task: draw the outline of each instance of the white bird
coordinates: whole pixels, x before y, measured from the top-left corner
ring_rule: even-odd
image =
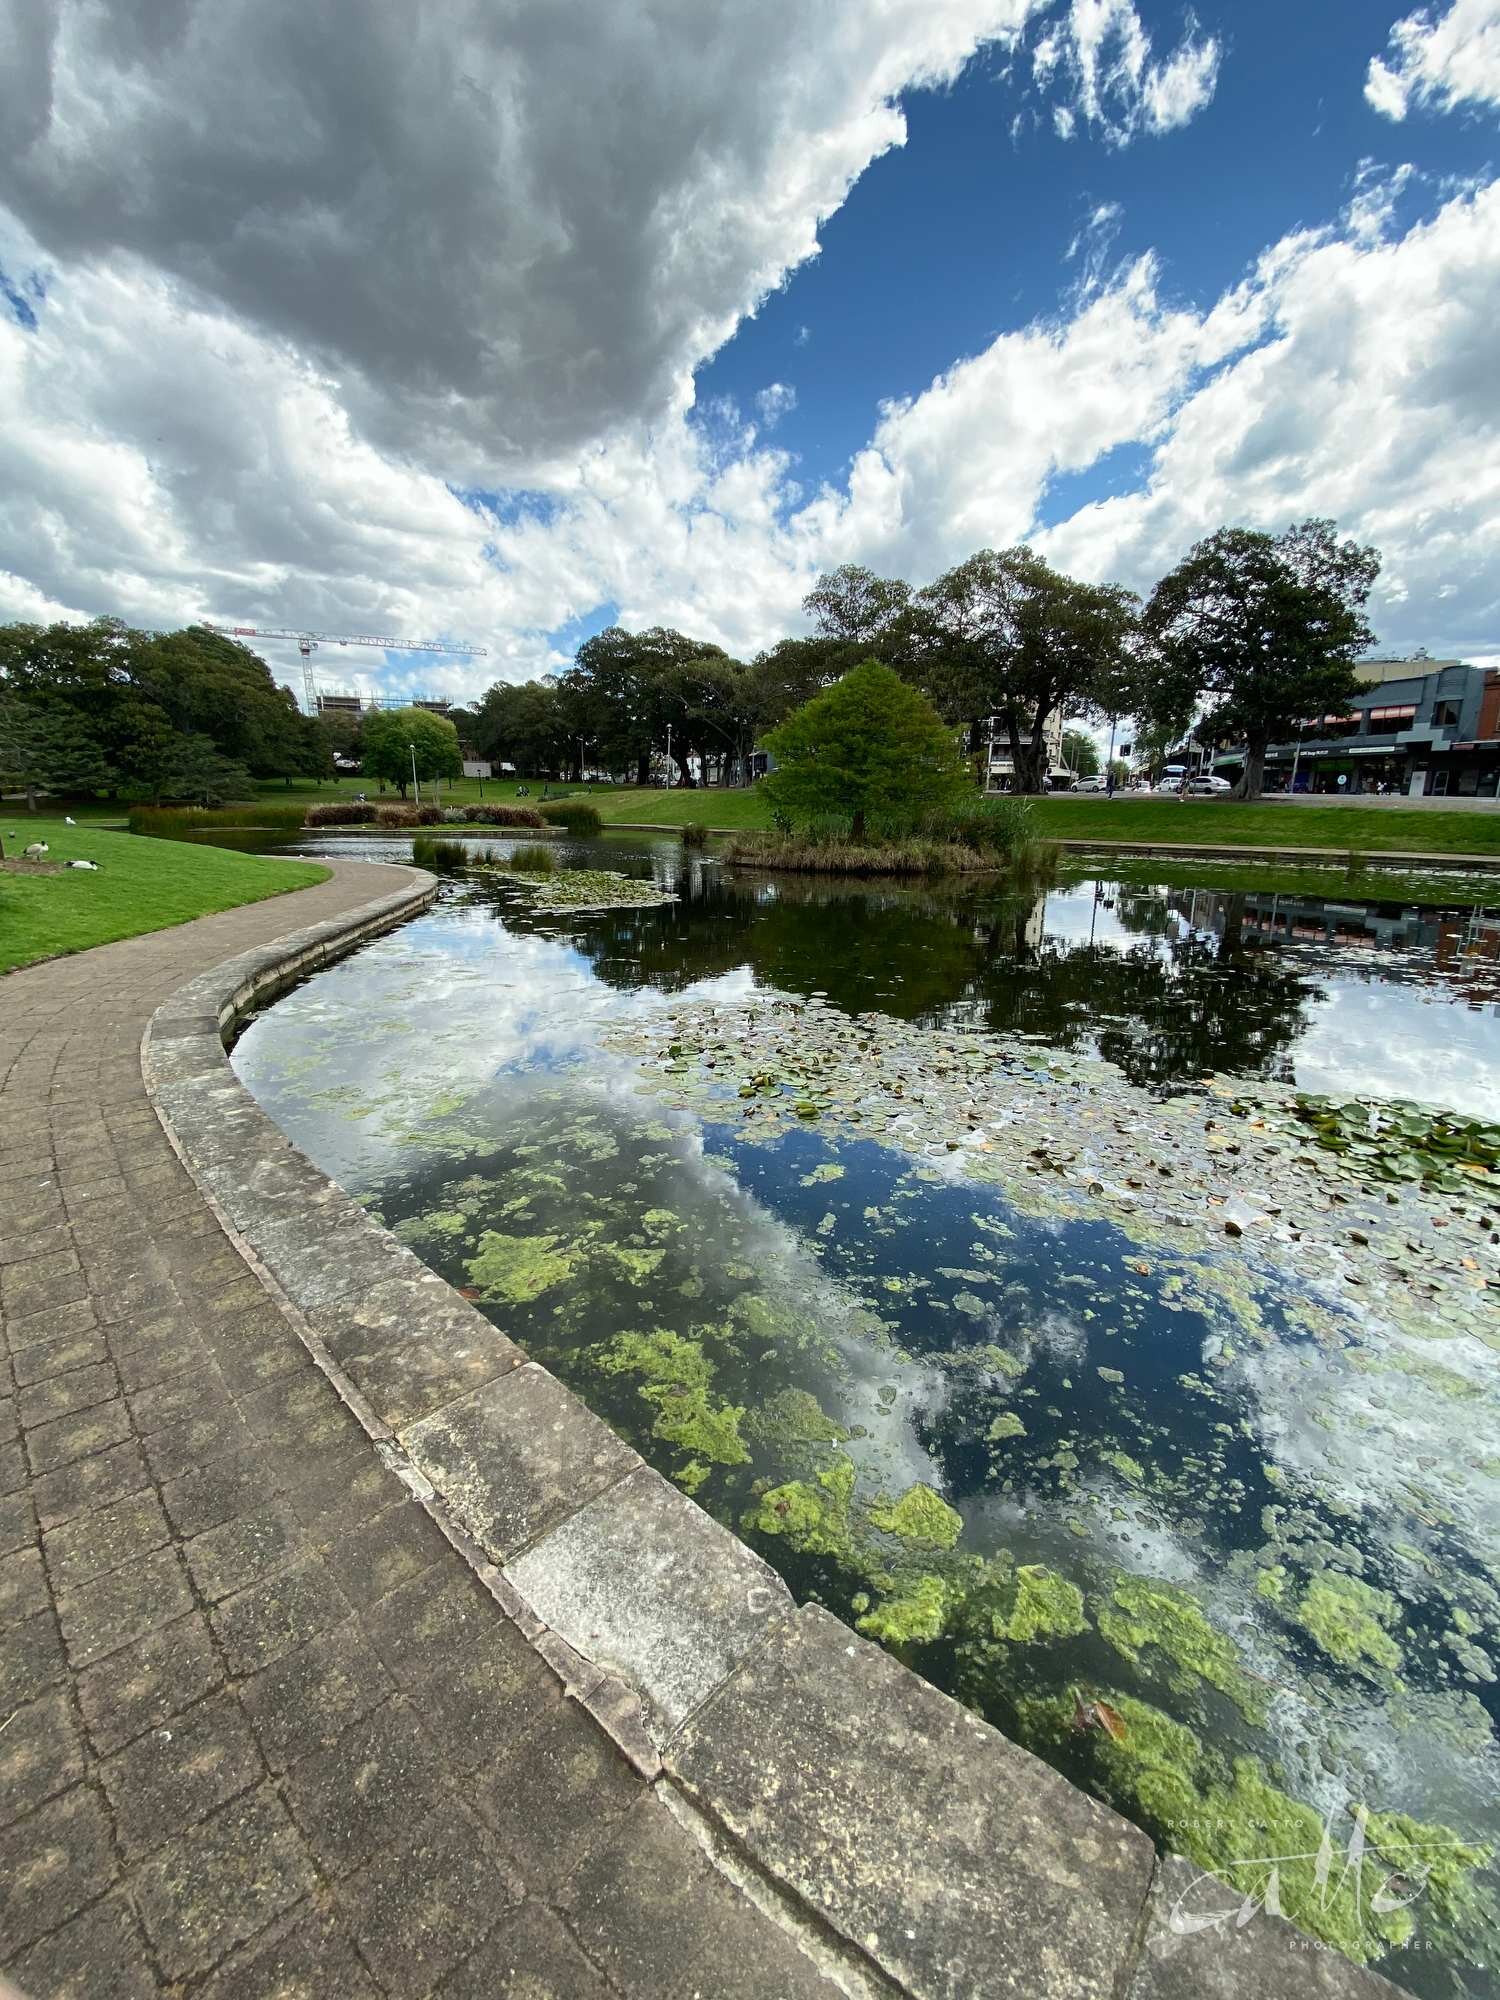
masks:
[[[50,852],[49,844],[43,840],[29,844],[23,851],[23,858],[32,859],[42,859]]]
[[[67,869],[82,870],[94,872],[99,872],[99,864],[93,861],[85,859],[72,859],[64,864]]]
[[[72,826],[76,825],[76,821],[72,817],[64,815],[65,825]]]

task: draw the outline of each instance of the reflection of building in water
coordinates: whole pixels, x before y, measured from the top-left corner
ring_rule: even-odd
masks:
[[[1475,1005],[1493,1004],[1500,996],[1500,916],[1476,910],[1460,913],[1442,910],[1271,895],[1246,897],[1242,927],[1246,934],[1273,941],[1319,943],[1378,950],[1425,951],[1444,980]]]

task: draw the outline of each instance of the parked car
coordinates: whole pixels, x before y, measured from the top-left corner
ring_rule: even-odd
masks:
[[[1077,793],[1102,793],[1108,790],[1108,780],[1102,773],[1078,778],[1071,789]]]
[[[1218,796],[1228,795],[1232,789],[1231,782],[1217,775],[1204,773],[1190,779],[1188,789],[1191,794]]]

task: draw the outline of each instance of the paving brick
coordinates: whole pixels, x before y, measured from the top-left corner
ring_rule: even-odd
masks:
[[[104,1757],[149,1728],[160,1727],[220,1685],[224,1674],[202,1615],[195,1611],[132,1643],[78,1678],[78,1694],[89,1735],[97,1753]]]
[[[15,1952],[56,1928],[111,1886],[115,1875],[107,1817],[99,1800],[86,1786],[77,1785],[0,1833],[0,1937]]]
[[[229,1391],[217,1369],[210,1363],[202,1362],[196,1366],[173,1373],[147,1387],[128,1394],[127,1399],[136,1430],[144,1439],[186,1421],[211,1418],[231,1404]]]
[[[254,1511],[276,1493],[279,1487],[270,1459],[256,1447],[190,1471],[162,1487],[162,1496],[168,1515],[179,1535],[193,1538],[242,1514]]]
[[[463,1774],[495,1760],[497,1745],[514,1742],[548,1711],[562,1705],[561,1685],[552,1671],[512,1624],[499,1618],[485,1634],[457,1652],[434,1660],[411,1692],[424,1724],[452,1769]]]
[[[270,1768],[278,1771],[334,1741],[352,1724],[395,1692],[392,1679],[363,1636],[357,1621],[352,1619],[286,1654],[239,1686],[238,1691]]]
[[[60,1595],[73,1591],[97,1576],[159,1548],[170,1539],[169,1525],[155,1492],[150,1487],[79,1516],[47,1532],[43,1545],[53,1586]]]
[[[117,1892],[71,1919],[66,1925],[25,1952],[10,1968],[18,1987],[36,2000],[152,2000],[161,1991],[147,1961],[143,1938],[127,1897]]]
[[[141,1392],[164,1383],[186,1371],[204,1366],[209,1361],[208,1350],[173,1327],[126,1349],[116,1350],[116,1366],[122,1387],[128,1395]]]
[[[342,1443],[352,1418],[321,1372],[303,1371],[247,1395],[239,1405],[252,1434],[266,1442],[297,1441],[312,1444]]]
[[[182,1564],[174,1549],[167,1547],[100,1577],[58,1599],[57,1610],[72,1667],[76,1672],[138,1637],[168,1623],[192,1608],[192,1596]]]
[[[554,1913],[535,1900],[528,1900],[461,1964],[441,1987],[442,2000],[613,2000],[614,1991],[590,1964]],[[711,1991],[720,1991],[718,1979]]]
[[[387,1849],[335,1888],[335,1899],[359,1952],[393,2000],[418,2000],[473,1950],[518,1899],[516,1887],[480,1826],[459,1807],[447,1805],[411,1827],[398,1845]]]
[[[422,1507],[408,1497],[336,1542],[332,1555],[345,1593],[355,1605],[368,1605],[419,1576],[438,1561],[451,1558],[453,1551],[445,1536]]]
[[[563,1703],[520,1740],[499,1743],[488,1766],[475,1779],[473,1802],[528,1885],[543,1891],[556,1884],[642,1795],[645,1783],[587,1714],[574,1703]]]
[[[34,1475],[38,1476],[66,1465],[74,1460],[95,1455],[127,1439],[131,1432],[130,1417],[123,1398],[117,1397],[112,1401],[65,1416],[29,1432],[25,1440],[27,1456]]]
[[[0,1559],[0,1626],[17,1623],[49,1607],[50,1593],[40,1551],[34,1548],[24,1548]]]
[[[365,1633],[397,1681],[406,1687],[418,1686],[432,1667],[491,1630],[504,1617],[495,1602],[466,1568],[450,1565],[439,1579],[419,1578],[390,1593],[364,1614]]]
[[[347,1935],[332,1917],[316,1911],[297,1921],[289,1921],[271,1944],[253,1943],[213,1974],[195,1993],[194,2000],[379,2000],[379,1993],[360,1962]],[[546,2000],[539,1993],[532,2000]]]
[[[56,1617],[50,1608],[29,1619],[0,1626],[0,1714],[6,1713],[64,1677],[66,1661]]]
[[[265,1787],[238,1796],[201,1824],[148,1856],[135,1871],[131,1888],[152,1948],[168,1978],[180,1978],[216,1965],[234,1946],[253,1936],[314,1889],[316,1877],[302,1841],[274,1793]]]
[[[225,1801],[259,1781],[263,1771],[251,1728],[232,1693],[213,1695],[173,1718],[168,1724],[147,1730],[99,1766],[99,1775],[113,1810],[118,1841],[127,1859],[156,1846],[206,1816]]]
[[[139,1444],[132,1440],[37,1479],[30,1489],[43,1529],[54,1526],[119,1497],[135,1492],[149,1483],[149,1472]]]
[[[236,1406],[227,1402],[214,1409],[161,1430],[145,1440],[145,1449],[155,1478],[163,1483],[179,1478],[192,1469],[238,1454],[256,1443]]]
[[[71,1304],[88,1296],[89,1286],[79,1259],[71,1248],[20,1262],[0,1270],[0,1302],[8,1316],[22,1317]]]
[[[188,1541],[183,1551],[195,1584],[204,1597],[213,1602],[244,1589],[308,1554],[304,1530],[287,1508],[274,1501],[267,1501],[253,1511],[240,1515]]]
[[[35,1509],[29,1490],[21,1489],[0,1500],[0,1555],[7,1555],[16,1549],[37,1541],[38,1531]]]
[[[73,1333],[65,1333],[49,1340],[39,1341],[16,1351],[13,1361],[16,1383],[21,1387],[104,1360],[108,1352],[102,1335],[96,1327]]]
[[[328,1747],[304,1758],[286,1774],[283,1790],[294,1817],[318,1861],[329,1875],[344,1874],[400,1834],[413,1817],[434,1809],[442,1802],[446,1786],[438,1756],[409,1706],[397,1697],[368,1713]]]
[[[0,1444],[0,1494],[8,1494],[22,1488],[29,1480],[29,1468],[21,1445],[17,1442]]]
[[[76,1781],[83,1773],[83,1745],[71,1691],[60,1686],[13,1711],[0,1734],[0,1825],[6,1825]]]
[[[653,1795],[642,1799],[624,1822],[584,1861],[560,1891],[560,1903],[589,1954],[632,2000],[687,2000],[687,1996],[725,1993],[755,2000],[833,2000],[836,1992],[786,1934],[765,1921],[745,1897],[711,1866],[699,1845],[673,1820]]]
[[[327,1566],[313,1558],[222,1601],[212,1615],[213,1628],[234,1673],[252,1673],[281,1655],[346,1619],[350,1609]]]
[[[6,1314],[6,1337],[13,1354],[33,1345],[92,1329],[98,1324],[94,1301],[84,1296],[65,1305],[22,1315]]]
[[[22,1426],[29,1430],[75,1411],[84,1410],[115,1397],[120,1391],[113,1364],[103,1361],[90,1366],[51,1376],[21,1389],[17,1401]]]
[[[294,1509],[317,1541],[330,1543],[408,1496],[404,1484],[382,1464],[363,1434],[355,1431],[351,1420],[353,1439],[347,1447],[332,1452],[325,1447],[289,1447],[282,1443],[274,1448],[273,1461]]]

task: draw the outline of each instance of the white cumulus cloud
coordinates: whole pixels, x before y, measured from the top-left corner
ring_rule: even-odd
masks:
[[[1223,53],[1216,37],[1202,35],[1190,12],[1179,45],[1160,60],[1132,0],[1067,0],[1061,19],[1052,20],[1032,49],[1032,79],[1041,93],[1058,88],[1063,100],[1053,105],[1053,126],[1061,138],[1070,139],[1080,126],[1101,134],[1110,144],[1123,145],[1140,134],[1162,134],[1186,124],[1212,101]]]
[[[1400,122],[1412,107],[1445,111],[1465,105],[1500,105],[1500,0],[1455,0],[1444,14],[1421,8],[1397,21],[1391,29],[1387,54],[1370,59],[1364,94],[1375,110]]]

